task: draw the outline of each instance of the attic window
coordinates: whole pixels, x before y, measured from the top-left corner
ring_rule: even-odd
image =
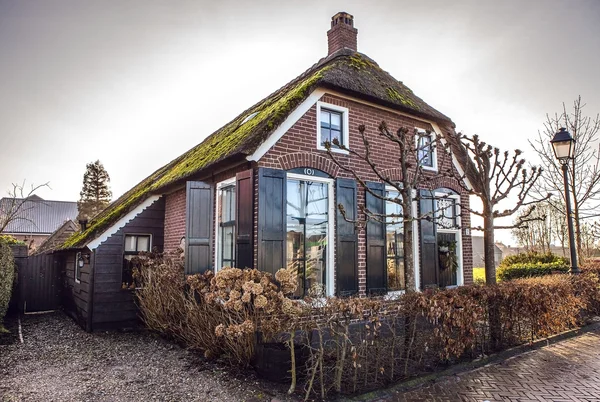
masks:
[[[325,150],[325,144],[330,143],[332,152],[347,153],[349,151],[339,148],[349,148],[348,121],[348,109],[340,106],[318,102],[317,105],[317,149]]]
[[[417,150],[417,155],[419,164],[423,169],[428,170],[432,170],[437,171],[437,155],[435,143],[435,133],[431,132],[427,132],[419,129],[416,134]]]
[[[240,125],[242,125],[244,124],[253,118],[259,113],[257,112],[255,112],[251,114],[244,118],[244,120],[242,121]]]

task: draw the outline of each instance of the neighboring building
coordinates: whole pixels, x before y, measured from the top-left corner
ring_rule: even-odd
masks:
[[[339,13],[334,16],[328,34],[329,54],[291,82],[248,109],[195,147],[152,174],[117,200],[91,221],[86,231],[76,234],[67,241],[58,255],[66,273],[68,311],[88,330],[129,325],[137,319],[128,260],[137,253],[155,248],[169,252],[184,244],[186,260],[184,273],[193,274],[227,266],[252,267],[273,273],[283,267],[293,265],[299,268],[300,293],[315,285],[322,285],[327,295],[369,295],[402,290],[404,286],[402,225],[371,224],[359,229],[342,217],[337,205],[342,205],[350,218],[361,215],[361,207],[368,203],[372,211],[384,212],[397,206],[377,200],[356,182],[352,175],[332,162],[323,147],[324,141],[336,138],[352,150],[365,151],[356,127],[364,123],[370,136],[374,159],[390,180],[400,181],[400,168],[393,165],[398,159],[397,150],[377,134],[379,122],[385,120],[393,130],[403,127],[416,128],[448,139],[455,133],[452,120],[431,107],[365,55],[357,52],[357,34],[351,14]],[[459,228],[458,201],[468,208],[469,198],[454,178],[435,179],[430,174],[427,194],[445,194],[444,198],[423,198],[418,208],[422,213],[444,205],[452,229],[442,229],[432,222],[415,223],[416,284],[418,288],[459,285],[472,282],[471,238]],[[374,191],[385,192],[385,187],[367,165],[346,152],[336,153],[346,167],[358,172]],[[423,167],[428,172],[451,168],[462,171],[448,156],[430,149]],[[456,269],[445,268],[448,247],[457,251]],[[469,215],[462,217],[463,228],[470,226]]]
[[[484,244],[484,240],[483,236],[471,236],[472,243],[473,261],[473,267],[484,267],[485,265]],[[494,253],[495,267],[498,267],[503,258],[503,253],[497,242],[494,246]]]
[[[56,201],[45,200],[34,194],[33,196],[25,199],[4,198],[0,199],[0,214],[11,209],[11,205],[23,203],[18,218],[9,223],[9,224],[2,233],[14,236],[14,237],[27,243],[31,251],[35,251],[46,239],[67,221],[76,219],[78,211],[76,202]]]

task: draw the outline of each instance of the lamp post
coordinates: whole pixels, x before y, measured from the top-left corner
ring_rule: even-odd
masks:
[[[574,158],[575,139],[573,139],[570,133],[563,127],[556,133],[551,141],[552,146],[556,157],[562,166],[566,207],[567,220],[568,226],[571,261],[571,274],[579,274],[580,272],[577,262],[577,255],[575,246],[573,222],[571,208],[570,195],[568,183],[568,162]]]

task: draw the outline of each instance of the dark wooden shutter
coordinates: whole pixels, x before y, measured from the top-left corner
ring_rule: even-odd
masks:
[[[437,240],[437,232],[435,222],[432,216],[432,220],[420,219],[421,267],[421,288],[438,287],[438,263]],[[435,200],[431,191],[427,190],[420,190],[420,215],[432,214],[435,210]]]
[[[258,173],[258,185],[259,189],[258,204],[258,270],[269,272],[273,274],[286,266],[285,244],[286,240],[286,191],[287,187],[285,171],[266,168],[259,168]]]
[[[386,238],[384,218],[382,215],[377,218],[371,218],[367,221],[366,230],[366,250],[367,290],[367,294],[382,294],[387,292],[386,257]],[[373,214],[385,215],[385,200],[376,196],[385,197],[385,183],[366,182],[367,186],[375,195],[365,189],[365,200],[366,208]]]
[[[357,293],[358,289],[358,246],[356,229],[354,223],[346,221],[340,210],[340,206],[344,208],[346,214],[346,218],[350,220],[355,220],[357,216],[357,189],[356,182],[351,179],[338,178],[336,181],[336,232],[337,236],[336,259],[337,270],[336,275],[336,292],[338,296],[348,296]]]
[[[253,268],[253,216],[254,194],[253,170],[251,169],[236,174],[236,266],[239,268]]]
[[[212,259],[213,216],[214,188],[210,183],[191,181],[187,182],[186,205],[186,229],[185,272],[187,274],[203,273],[205,271],[213,268]]]

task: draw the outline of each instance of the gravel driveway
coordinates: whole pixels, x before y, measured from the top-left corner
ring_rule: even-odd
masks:
[[[23,343],[17,342],[10,345],[0,345],[0,401],[140,401],[144,400],[177,401],[256,401],[287,400],[281,390],[257,380],[252,374],[234,374],[214,364],[206,363],[195,354],[148,332],[134,332],[124,333],[112,332],[88,334],[62,313],[24,316],[22,323]]]

